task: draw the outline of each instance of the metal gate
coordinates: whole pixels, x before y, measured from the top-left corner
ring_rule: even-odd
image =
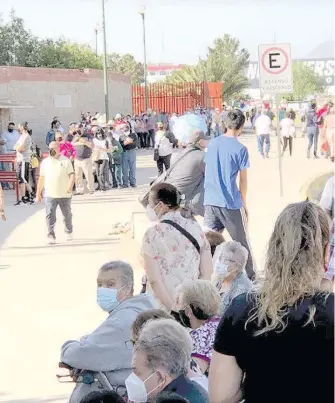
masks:
[[[186,110],[198,107],[217,108],[221,108],[222,100],[222,83],[212,83],[203,82],[199,83],[184,83],[176,84],[158,83],[148,85],[148,107],[153,110],[158,111],[163,111],[170,114],[174,112],[176,113],[183,114]],[[145,111],[145,88],[141,85],[132,85],[132,106],[133,114],[137,115]]]

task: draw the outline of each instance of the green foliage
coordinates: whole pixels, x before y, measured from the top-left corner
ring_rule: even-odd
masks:
[[[228,102],[248,87],[248,81],[245,75],[245,71],[249,63],[249,52],[245,49],[240,49],[240,42],[236,39],[226,34],[221,38],[215,39],[213,47],[209,47],[207,57],[203,60],[200,58],[196,66],[185,66],[182,70],[173,72],[171,76],[166,79],[169,83],[188,82],[199,82],[203,81],[216,82],[223,82],[223,99]]]
[[[0,65],[4,65],[30,67],[40,67],[59,68],[80,69],[87,68],[98,69],[102,69],[102,56],[96,56],[95,52],[87,45],[72,43],[61,38],[55,40],[50,38],[41,40],[34,36],[30,31],[25,28],[23,19],[16,16],[12,10],[9,22],[5,24],[2,23],[0,18]],[[143,70],[143,65],[135,60],[131,54],[121,55],[114,53],[108,56],[109,69],[119,73],[132,75],[133,83],[141,83],[144,75]]]
[[[324,88],[320,85],[320,81],[319,77],[310,66],[308,66],[300,62],[293,62],[293,93],[283,95],[283,99],[284,98],[289,101],[302,101],[306,99],[310,95],[323,92]]]
[[[121,55],[116,53],[108,54],[108,65],[110,70],[118,73],[132,75],[132,84],[139,84],[143,82],[144,73],[144,69],[143,64],[136,61],[134,57],[130,54]]]

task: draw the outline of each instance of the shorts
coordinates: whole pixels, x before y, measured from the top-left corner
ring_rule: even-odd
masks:
[[[17,165],[17,175],[18,181],[20,184],[24,183],[28,183],[29,179],[29,162],[18,162]]]

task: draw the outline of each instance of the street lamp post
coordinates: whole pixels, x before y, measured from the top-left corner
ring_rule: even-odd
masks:
[[[106,123],[108,122],[109,118],[109,107],[108,86],[108,78],[107,57],[107,47],[106,34],[105,13],[105,0],[102,0],[102,20],[103,42],[103,51],[104,55],[103,60],[104,84],[105,109],[106,119]]]
[[[147,72],[147,65],[146,46],[146,39],[145,20],[145,9],[143,8],[140,12],[141,18],[142,16],[143,30],[143,42],[144,62],[144,77],[145,97],[145,110],[149,109],[148,108],[148,91]]]
[[[96,57],[98,57],[98,28],[97,25],[94,29],[95,35],[95,47]]]

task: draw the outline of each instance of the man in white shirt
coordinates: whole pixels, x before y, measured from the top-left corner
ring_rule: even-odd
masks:
[[[256,136],[257,134],[258,149],[262,157],[265,158],[263,157],[269,158],[270,144],[270,136],[272,125],[271,119],[268,115],[268,111],[267,109],[263,109],[261,115],[256,119],[255,124]]]
[[[283,145],[282,156],[285,152],[288,144],[289,144],[289,148],[290,156],[292,156],[293,138],[295,131],[294,121],[290,118],[290,112],[287,112],[285,118],[280,121],[280,125],[281,133],[283,140],[284,144]]]
[[[56,222],[56,215],[57,207],[59,206],[64,217],[65,231],[67,235],[67,240],[72,240],[72,234],[73,230],[71,204],[72,192],[75,178],[72,164],[70,160],[60,154],[60,144],[54,141],[49,144],[49,157],[43,160],[40,167],[40,174],[37,191],[36,200],[39,203],[42,199],[42,193],[43,189],[46,208],[46,219],[48,231],[48,244],[55,244],[56,238],[54,230]]]
[[[2,151],[2,153],[13,153],[15,152],[14,147],[18,140],[20,136],[19,132],[15,129],[15,124],[11,121],[8,125],[7,131],[3,132],[1,136],[1,142],[0,144],[3,146]]]

